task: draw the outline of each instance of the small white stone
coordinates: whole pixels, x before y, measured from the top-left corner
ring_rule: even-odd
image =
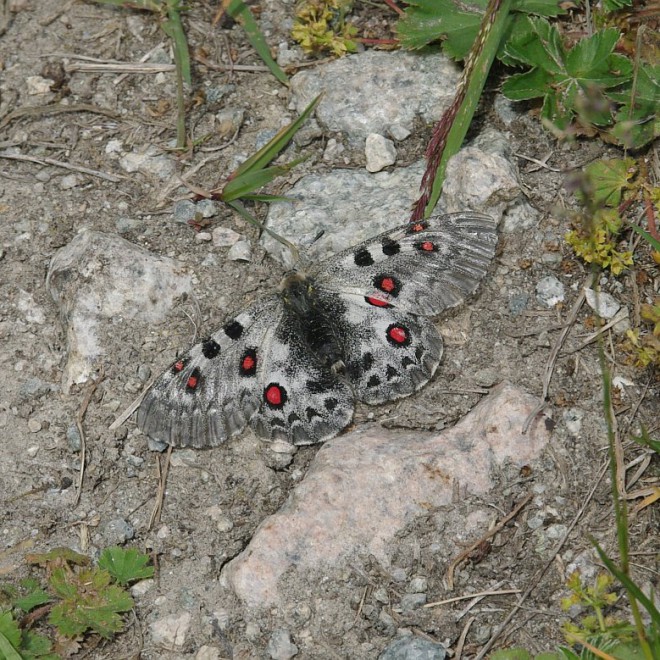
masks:
[[[168,648],[175,647],[182,647],[185,643],[187,634],[190,628],[191,620],[191,614],[185,611],[157,620],[150,624],[151,637],[154,644],[162,645]]]
[[[198,242],[207,242],[212,240],[212,234],[208,232],[200,232],[195,235],[195,240]]]
[[[229,260],[238,261],[250,261],[252,256],[251,251],[251,246],[249,242],[244,240],[242,240],[235,243],[230,249],[227,256]]]
[[[32,446],[31,446],[26,450],[28,455],[30,458],[34,458],[36,456],[40,449],[38,445],[34,445]]]
[[[227,656],[221,656],[220,650],[214,646],[205,645],[200,647],[195,656],[195,660],[220,660],[221,658]]]
[[[599,316],[605,319],[612,319],[617,313],[621,309],[621,305],[614,297],[607,293],[602,291],[595,291],[590,288],[585,288],[585,295],[587,303]]]
[[[564,411],[562,416],[567,429],[571,435],[575,436],[579,435],[582,425],[582,420],[584,416],[584,411],[576,408],[572,408]]]
[[[406,139],[411,135],[411,131],[407,128],[399,124],[392,124],[388,129],[389,134],[394,140],[398,141],[402,141]]]
[[[266,651],[273,660],[288,660],[298,654],[298,649],[296,645],[291,642],[290,634],[287,630],[279,629],[274,632],[271,637],[267,646]]]
[[[547,276],[539,281],[536,287],[536,297],[539,303],[550,308],[561,302],[565,299],[565,291],[564,286],[555,276]]]
[[[28,76],[25,80],[26,90],[28,95],[44,95],[49,93],[54,82],[53,80],[44,78],[40,76]]]
[[[150,579],[145,579],[133,585],[130,589],[131,595],[135,598],[139,598],[143,596],[153,587],[155,583],[154,579],[148,578]]]
[[[33,419],[29,419],[27,424],[28,428],[31,433],[35,433],[39,432],[42,428],[42,425],[40,421],[36,419],[32,418]]]
[[[216,227],[212,232],[212,238],[214,247],[231,247],[241,239],[241,235],[231,229],[224,227]]]
[[[368,171],[373,173],[378,172],[395,163],[397,153],[393,142],[381,135],[376,133],[372,133],[367,136],[365,145],[366,167]]]
[[[60,181],[60,188],[63,190],[68,190],[78,186],[82,184],[82,179],[75,174],[71,174],[63,177]]]
[[[117,139],[113,139],[108,141],[105,147],[105,153],[109,155],[112,154],[119,154],[123,152],[123,145],[121,140]]]

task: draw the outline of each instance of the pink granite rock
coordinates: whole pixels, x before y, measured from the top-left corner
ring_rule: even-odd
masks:
[[[507,383],[498,386],[455,426],[438,434],[392,432],[376,426],[353,432],[327,442],[320,449],[303,481],[298,485],[280,511],[266,519],[257,530],[246,550],[224,567],[223,575],[239,597],[252,607],[275,605],[279,600],[278,581],[285,572],[314,569],[342,563],[358,553],[370,553],[385,563],[388,544],[397,532],[415,517],[435,507],[451,503],[455,483],[472,494],[485,494],[492,488],[491,472],[493,468],[508,461],[520,466],[530,463],[539,456],[550,436],[541,416],[524,436],[521,428],[538,399]]]

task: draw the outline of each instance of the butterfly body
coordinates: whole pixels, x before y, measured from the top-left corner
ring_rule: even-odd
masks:
[[[374,405],[407,396],[418,390],[433,376],[442,355],[444,344],[431,318],[473,293],[494,255],[497,238],[495,220],[481,214],[465,213],[434,217],[386,232],[314,265],[287,273],[275,293],[262,298],[180,358],[152,385],[138,411],[138,426],[151,437],[176,446],[208,447],[219,444],[249,427],[266,439],[281,438],[295,444],[310,444],[332,438],[350,423],[356,401]]]

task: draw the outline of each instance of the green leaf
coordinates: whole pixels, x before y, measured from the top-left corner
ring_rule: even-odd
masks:
[[[25,596],[18,598],[14,601],[14,605],[25,612],[28,612],[37,607],[51,601],[52,597],[44,590],[40,588],[36,588]]]
[[[4,654],[8,660],[21,660],[20,656],[16,651],[19,647],[21,639],[21,632],[10,611],[0,612],[0,658]]]
[[[660,252],[660,242],[650,234],[639,227],[639,226],[631,224],[631,229],[644,238],[652,247],[655,251]]]
[[[443,49],[446,54],[457,60],[464,59],[475,41],[484,12],[487,5],[487,0],[474,0],[468,4],[455,0],[411,0],[403,16],[399,21],[396,28],[403,47],[410,49],[419,49],[443,38]],[[527,14],[537,14],[545,16],[555,16],[564,12],[556,0],[516,0],[512,5],[511,11]],[[509,26],[516,25],[510,29],[510,34],[517,34],[520,27],[517,20],[523,16],[516,16],[509,19]],[[498,57],[503,53],[500,49]]]
[[[45,565],[53,563],[64,562],[76,565],[83,566],[89,565],[90,561],[89,557],[76,552],[70,548],[66,547],[57,547],[45,553],[28,554],[25,558],[27,563],[32,564]]]
[[[660,135],[660,114],[657,110],[660,106],[660,65],[643,65],[638,68],[635,78],[627,83],[608,92],[608,97],[622,104],[615,117],[616,123],[611,132],[619,141],[622,145],[632,149],[639,149],[652,141]]]
[[[73,598],[77,593],[77,585],[71,581],[76,575],[66,569],[60,567],[53,570],[49,579],[49,584],[58,597],[63,598]]]
[[[503,49],[504,53],[508,58],[533,67],[538,67],[550,74],[560,74],[564,68],[565,52],[558,29],[543,19],[528,17],[520,21],[517,31],[510,36]]]
[[[179,11],[178,1],[174,7],[169,8],[167,20],[163,22],[161,26],[163,30],[172,40],[174,48],[174,52],[175,62],[181,73],[182,78],[188,85],[192,85],[191,69],[189,51],[188,45],[181,19]]]
[[[240,198],[244,198],[253,191],[258,189],[269,183],[276,177],[286,173],[306,158],[302,157],[283,165],[273,166],[262,169],[247,172],[230,180],[224,187],[220,197],[225,202],[234,200]]]
[[[119,613],[132,609],[134,603],[129,594],[117,585],[109,585],[99,591],[88,589],[86,593],[81,591],[75,598],[66,599],[52,608],[48,621],[57,628],[60,633],[68,637],[73,637],[82,634],[88,630],[92,630],[107,639],[123,629],[123,620]]]
[[[641,436],[632,436],[632,439],[639,444],[650,448],[657,453],[660,454],[660,441],[651,439],[650,435],[649,435],[647,430],[643,426]],[[660,242],[656,241],[659,245],[654,249],[660,250]],[[634,229],[637,226],[633,226]]]
[[[46,637],[36,633],[31,630],[28,630],[23,632],[23,642],[21,648],[21,653],[24,660],[30,660],[34,659],[45,660],[59,660],[59,656],[55,654],[51,654],[52,642]]]
[[[619,10],[625,7],[632,6],[634,0],[602,0],[602,7],[603,11],[607,13],[611,13]]]
[[[628,592],[629,597],[634,598],[644,607],[650,616],[654,626],[660,627],[660,613],[654,604],[630,577],[615,565],[613,561],[609,558],[596,541],[592,539],[592,541],[598,554],[608,570],[619,580]]]
[[[464,59],[475,40],[486,4],[486,0],[474,0],[473,6],[469,7],[450,0],[413,0],[406,9],[404,15],[397,24],[397,32],[404,48],[413,49],[421,48],[443,37],[447,40],[442,48],[454,59]]]
[[[284,84],[288,84],[288,77],[272,57],[269,47],[259,29],[258,25],[251,12],[242,0],[231,0],[227,8],[227,13],[238,22],[243,28],[250,43],[262,60],[277,79]]]
[[[548,91],[548,85],[550,78],[549,74],[539,68],[535,68],[528,72],[520,74],[513,74],[502,84],[502,93],[508,98],[515,101],[526,100],[545,96]]]
[[[103,550],[99,559],[98,564],[99,568],[106,570],[115,581],[122,585],[126,585],[134,581],[153,577],[154,573],[154,567],[148,565],[150,561],[150,556],[146,554],[140,553],[137,549],[133,548],[124,549],[119,547],[111,547]]]
[[[630,180],[635,173],[635,161],[631,158],[624,159],[604,159],[593,162],[584,168],[584,173],[588,177],[591,189],[589,194],[590,202],[597,206],[605,205],[613,208],[620,204],[623,192],[630,184]],[[584,195],[578,194],[583,200]]]

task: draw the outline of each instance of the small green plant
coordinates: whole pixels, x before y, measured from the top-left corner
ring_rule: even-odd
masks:
[[[631,250],[618,248],[620,235],[626,226],[619,212],[619,208],[625,195],[636,194],[636,184],[633,180],[637,170],[634,159],[601,160],[593,162],[585,168],[579,179],[576,195],[585,206],[585,212],[575,224],[575,228],[565,236],[566,241],[583,260],[611,270],[614,275],[618,275],[627,267],[633,264],[633,255]]]
[[[20,626],[17,619],[38,620],[48,615],[47,621],[61,637],[79,640],[86,634],[95,633],[107,640],[124,628],[122,613],[132,610],[134,603],[125,586],[137,580],[153,577],[154,568],[148,565],[149,557],[135,550],[111,547],[102,552],[97,566],[92,566],[89,558],[67,548],[58,548],[45,553],[25,556],[27,563],[44,569],[46,578],[42,580],[31,577],[21,582],[18,588],[11,585],[0,587],[0,604],[4,609],[0,610],[0,658],[6,657],[10,660],[38,658],[53,660],[59,656],[51,653],[52,645],[48,638]]]
[[[617,594],[612,590],[615,580],[609,573],[603,572],[599,573],[595,579],[593,585],[584,585],[579,572],[575,571],[568,579],[567,585],[571,595],[561,600],[561,609],[567,612],[576,605],[586,608],[588,612],[579,623],[566,622],[563,627],[569,641],[572,642],[579,638],[586,639],[597,634],[601,635],[603,640],[609,637],[621,640],[624,636],[626,641],[630,641],[635,630],[627,623],[621,621],[614,616],[605,614],[605,610],[616,602],[618,598]]]
[[[352,10],[352,0],[303,0],[296,9],[295,23],[292,29],[292,36],[301,46],[305,52],[310,53],[328,52],[336,56],[340,56],[350,52],[355,52],[357,48],[354,39],[357,33],[357,28],[346,20],[346,15]]]
[[[622,350],[629,355],[631,361],[636,367],[643,368],[653,365],[660,368],[660,298],[656,298],[653,304],[642,304],[640,308],[640,318],[649,329],[639,328],[629,329],[626,333],[626,339],[621,345]]]

